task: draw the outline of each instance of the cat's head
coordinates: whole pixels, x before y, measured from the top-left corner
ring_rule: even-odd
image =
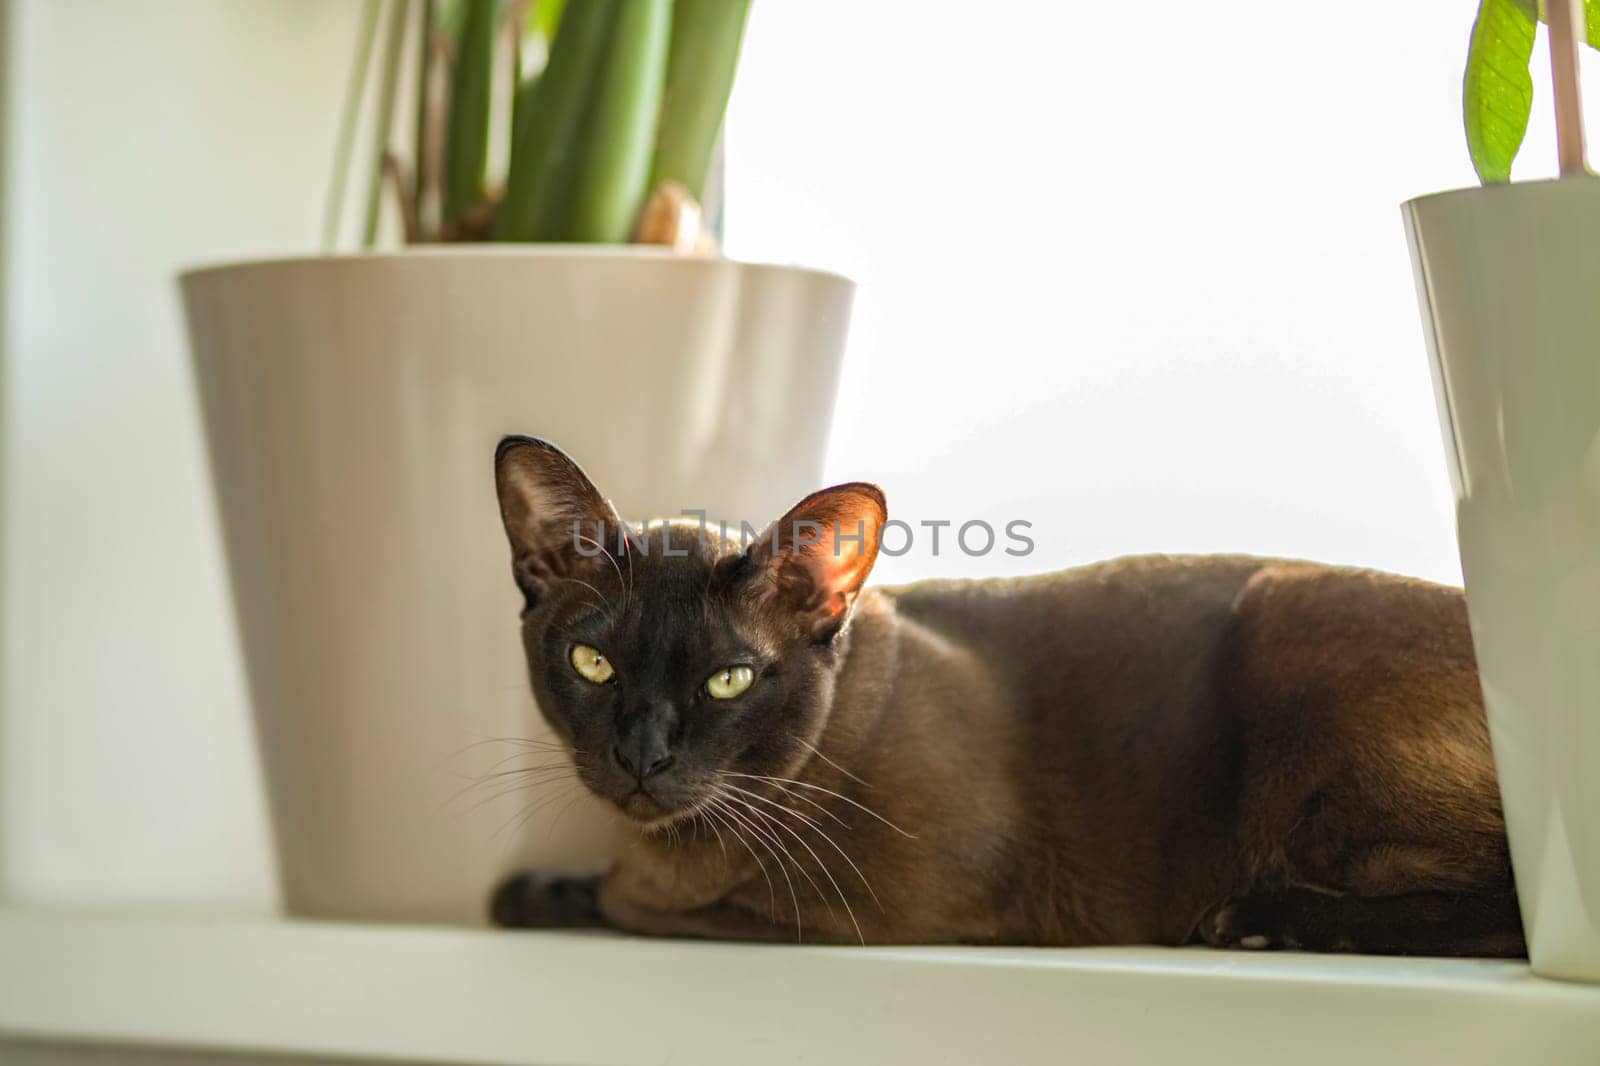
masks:
[[[523,593],[522,635],[534,696],[551,727],[569,744],[582,782],[646,827],[658,828],[690,815],[721,786],[748,787],[761,776],[789,777],[818,739],[831,708],[842,634],[877,553],[887,509],[879,488],[854,482],[813,493],[748,544],[691,521],[652,524],[646,533],[625,530],[611,506],[572,460],[547,441],[510,436],[496,450],[496,481],[502,515],[512,550],[514,579]]]

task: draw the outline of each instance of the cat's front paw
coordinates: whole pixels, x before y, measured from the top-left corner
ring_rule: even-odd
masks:
[[[489,908],[490,918],[494,925],[512,928],[577,928],[602,925],[598,904],[598,878],[542,874],[536,871],[525,871],[508,877],[493,893]]]

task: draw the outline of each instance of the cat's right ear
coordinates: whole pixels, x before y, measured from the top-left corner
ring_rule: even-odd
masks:
[[[550,442],[525,436],[509,436],[501,440],[495,454],[495,480],[503,523],[511,546],[514,576],[529,609],[546,596],[557,581],[573,578],[589,580],[589,571],[612,569],[602,558],[627,543],[619,533],[622,527],[614,509],[572,459]]]
[[[842,631],[878,553],[887,513],[884,495],[876,485],[854,481],[820,491],[805,498],[776,523],[746,553],[762,576],[760,596],[765,600],[779,605],[813,640],[826,644]]]

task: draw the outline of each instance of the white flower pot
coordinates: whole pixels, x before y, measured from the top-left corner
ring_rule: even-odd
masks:
[[[630,249],[524,245],[246,263],[189,272],[181,278],[271,808],[285,905],[293,915],[474,922],[481,919],[492,882],[510,866],[590,867],[603,860],[615,843],[613,818],[570,781],[532,787],[472,809],[494,786],[455,794],[519,749],[481,738],[548,736],[528,696],[509,558],[493,489],[492,452],[503,433],[547,436],[571,452],[630,519],[694,508],[761,526],[818,486],[853,285],[825,272]],[[550,760],[513,757],[501,770]],[[528,779],[491,778],[510,789]]]
[[[1420,198],[1404,206],[1457,508],[1458,531],[1471,622],[1533,968],[1542,975],[1600,981],[1600,179],[1572,179],[1471,189]]]

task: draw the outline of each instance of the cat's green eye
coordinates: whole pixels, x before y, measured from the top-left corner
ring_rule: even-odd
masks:
[[[735,698],[749,689],[754,680],[754,672],[749,666],[737,665],[724,668],[711,676],[705,683],[705,689],[708,695],[714,699],[723,700]]]
[[[613,667],[603,654],[593,647],[582,644],[574,644],[569,655],[570,661],[575,671],[581,676],[592,683],[601,684],[607,683],[614,675]]]

